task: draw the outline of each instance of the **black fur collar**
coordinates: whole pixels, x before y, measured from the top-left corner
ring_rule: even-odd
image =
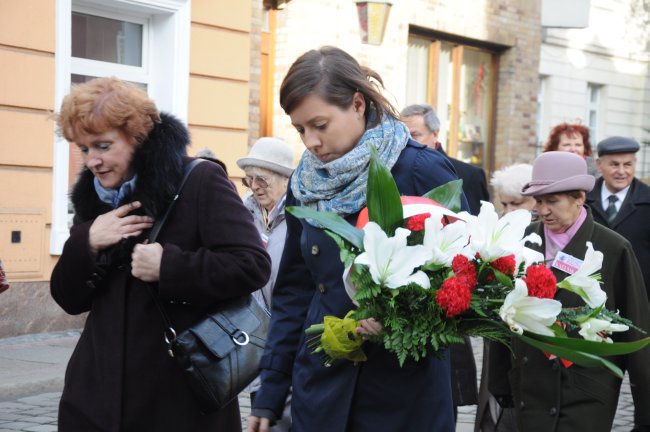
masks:
[[[146,140],[136,150],[133,161],[134,170],[138,176],[134,195],[124,199],[124,203],[137,200],[143,203],[143,213],[156,217],[161,216],[171,201],[182,177],[183,172],[184,158],[187,154],[187,147],[190,142],[188,129],[178,120],[170,114],[161,113],[161,122],[154,125]],[[94,176],[84,165],[71,192],[71,198],[77,219],[81,221],[90,220],[101,214],[111,210],[110,206],[100,201],[95,191],[93,182]]]

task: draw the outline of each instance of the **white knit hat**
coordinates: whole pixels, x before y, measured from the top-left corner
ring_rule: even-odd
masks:
[[[276,173],[289,177],[293,171],[293,163],[294,153],[291,147],[281,139],[269,137],[264,137],[259,139],[255,142],[247,156],[236,161],[237,165],[242,169],[249,167],[257,167],[267,169]]]

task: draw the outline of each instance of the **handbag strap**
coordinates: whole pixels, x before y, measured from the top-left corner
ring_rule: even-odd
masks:
[[[150,232],[148,240],[149,243],[154,243],[156,240],[163,226],[171,212],[186,182],[194,168],[199,164],[203,162],[203,159],[195,159],[188,164],[185,168],[183,177],[175,194],[165,213],[161,219],[156,221]]]
[[[150,244],[155,242],[163,226],[167,220],[190,174],[197,165],[203,162],[203,159],[195,159],[187,165],[184,170],[184,174],[172,201],[171,201],[162,218],[156,221],[150,232],[148,239],[148,243]],[[168,348],[168,354],[173,358],[172,344],[176,337],[176,332],[170,319],[164,308],[163,304],[152,283],[148,283],[148,287],[150,295],[163,319],[165,325],[164,338]]]

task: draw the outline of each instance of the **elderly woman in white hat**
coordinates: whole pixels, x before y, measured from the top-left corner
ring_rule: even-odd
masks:
[[[588,305],[595,309],[604,303],[609,310],[619,310],[621,315],[629,319],[646,332],[650,330],[650,313],[641,271],[629,242],[611,230],[594,222],[591,211],[584,206],[586,193],[594,187],[595,178],[587,173],[587,165],[583,158],[573,153],[555,151],[541,154],[534,162],[531,181],[522,188],[522,196],[534,196],[540,220],[529,227],[528,232],[536,232],[542,239],[542,245],[528,245],[545,255],[546,263],[552,270],[558,282],[575,273],[585,260],[589,241],[595,250],[604,253],[601,271],[601,286],[607,298],[593,296]],[[621,380],[603,368],[587,368],[548,357],[541,351],[516,340],[513,344],[513,358],[507,350],[491,351],[491,377],[497,375],[499,366],[509,368],[508,373],[519,430],[530,432],[543,431],[610,431],[615,415]],[[635,406],[635,431],[650,431],[650,375],[650,348],[632,354],[609,358],[629,374]],[[567,308],[584,306],[586,302],[577,295],[566,290],[558,290],[554,296]],[[614,341],[628,341],[641,338],[642,334],[634,329],[612,335]],[[505,380],[495,380],[489,384],[491,392],[506,401],[510,389],[494,387]],[[607,337],[609,332],[605,329],[597,334],[601,337]]]
[[[253,293],[259,302],[270,312],[271,306],[272,294],[283,250],[286,233],[285,211],[285,198],[289,178],[293,170],[293,163],[294,153],[291,147],[281,139],[269,137],[264,137],[257,140],[246,157],[237,160],[237,165],[246,173],[241,183],[251,191],[244,198],[244,203],[253,216],[255,223],[272,262],[272,269],[269,281],[263,288]],[[291,430],[290,405],[289,395],[282,418],[271,430],[278,432]],[[259,377],[249,387],[252,400],[260,386]]]

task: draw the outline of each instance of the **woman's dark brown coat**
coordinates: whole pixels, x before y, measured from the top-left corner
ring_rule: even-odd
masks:
[[[74,188],[75,221],[51,279],[51,295],[65,311],[71,314],[89,313],[85,327],[67,369],[59,413],[59,431],[242,431],[237,400],[217,413],[205,416],[200,413],[177,366],[167,354],[163,336],[163,324],[144,283],[130,276],[130,255],[135,242],[144,238],[123,241],[93,257],[89,249],[89,229],[95,218],[112,209],[99,200],[94,190],[92,173],[84,169]],[[183,330],[203,316],[206,309],[225,299],[249,293],[263,286],[268,278],[270,263],[251,218],[224,172],[216,163],[206,161],[198,165],[192,173],[159,237],[163,250],[158,291],[177,330]],[[169,203],[182,175],[183,167],[189,160],[185,155],[189,140],[186,128],[171,116],[163,115],[162,123],[156,125],[145,142],[137,149],[132,163],[138,176],[134,194],[122,202],[141,201],[145,213],[160,217]]]

